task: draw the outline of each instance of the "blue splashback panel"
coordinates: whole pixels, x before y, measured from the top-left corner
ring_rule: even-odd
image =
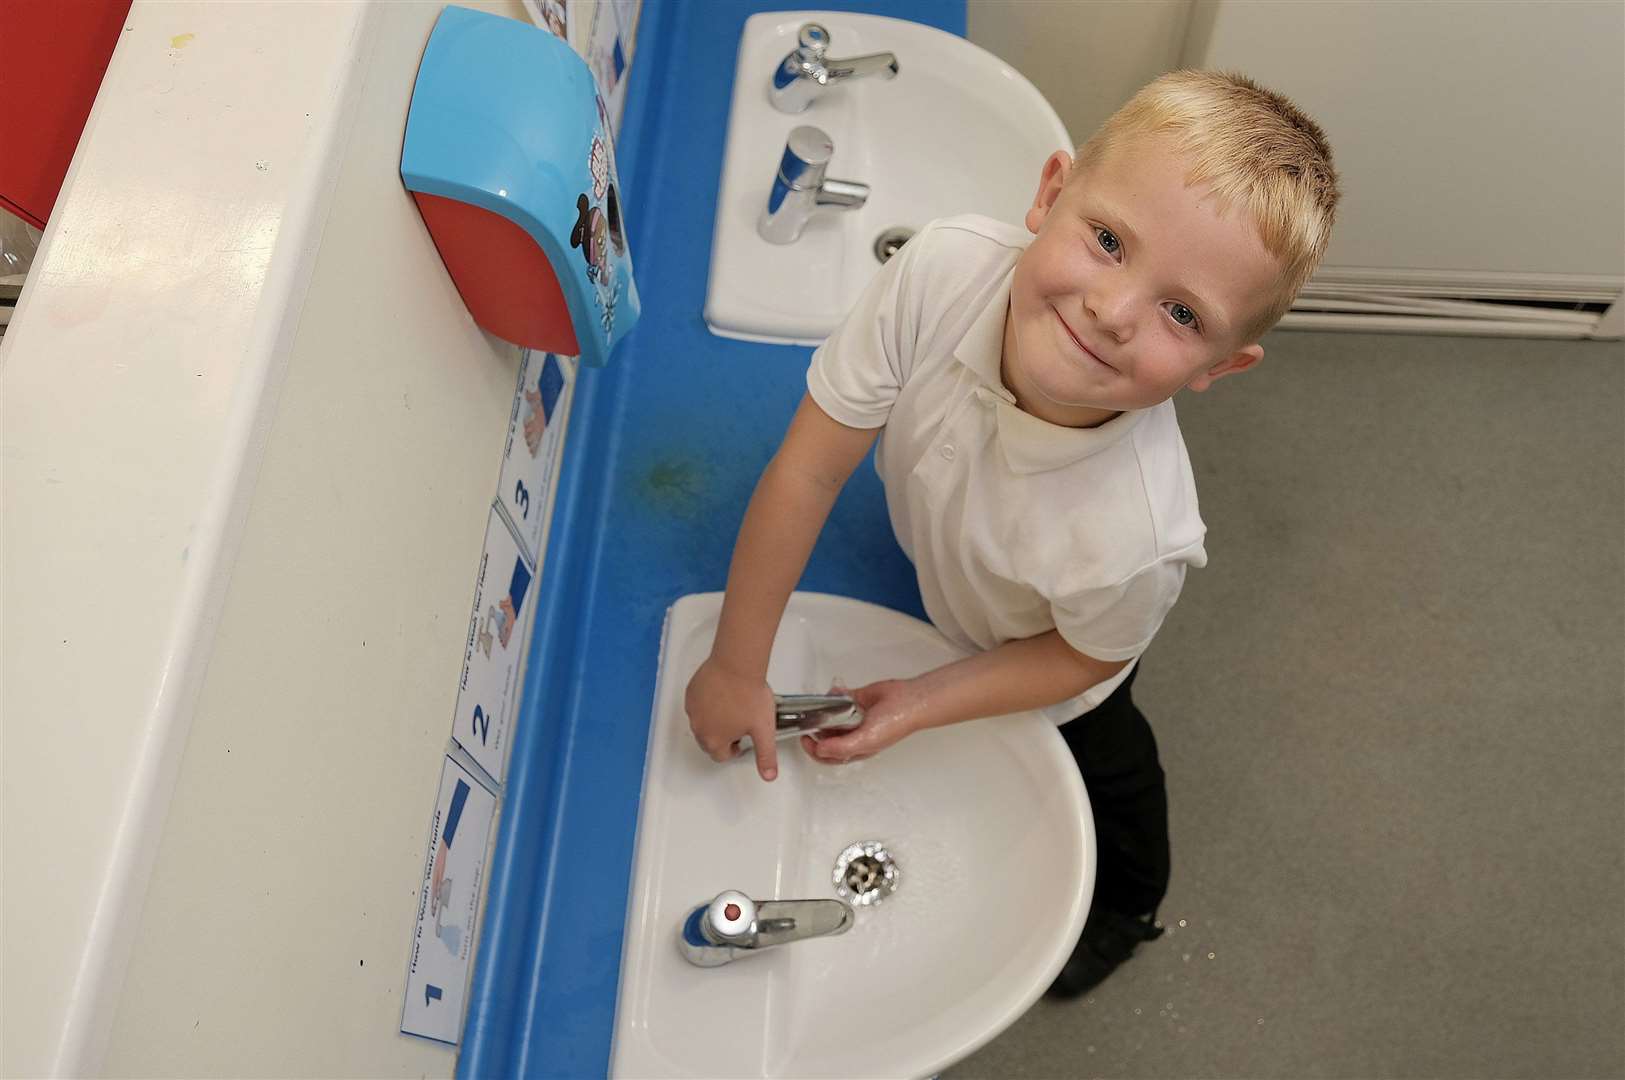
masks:
[[[749,15],[790,6],[739,0],[644,0],[618,153],[628,228],[638,262],[643,318],[610,368],[582,371],[578,383],[499,829],[458,1076],[589,1077],[607,1075],[643,766],[664,612],[682,594],[723,589],[737,527],[758,477],[780,442],[803,392],[810,348],[745,343],[711,336],[701,319],[736,48]],[[860,466],[836,503],[799,587],[863,599],[924,618],[911,567],[894,541],[873,463]],[[808,7],[902,17],[964,35],[964,0],[889,0],[883,3],[826,2]]]

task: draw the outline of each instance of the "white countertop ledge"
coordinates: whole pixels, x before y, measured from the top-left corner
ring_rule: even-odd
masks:
[[[4,656],[4,974],[6,1076],[95,1074],[101,1063],[192,717],[337,175],[375,8],[353,3],[218,3],[135,0],[0,354]]]

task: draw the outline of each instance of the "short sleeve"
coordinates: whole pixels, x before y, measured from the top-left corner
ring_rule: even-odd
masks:
[[[915,296],[915,265],[930,230],[923,230],[881,268],[842,323],[814,353],[807,375],[808,393],[828,416],[850,427],[867,429],[884,426],[911,368],[919,316]]]
[[[1075,649],[1102,662],[1137,658],[1148,646],[1181,592],[1187,566],[1185,559],[1163,559],[1112,585],[1089,588],[1051,601],[1051,611],[1059,634]]]

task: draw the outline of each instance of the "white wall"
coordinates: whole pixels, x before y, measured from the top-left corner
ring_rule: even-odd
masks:
[[[1197,6],[1183,63],[1192,66],[1239,69],[1295,98],[1327,131],[1346,190],[1326,264],[1335,266],[1621,277],[1625,264],[1625,3],[1506,0],[1451,0],[1423,3],[1323,0],[1310,3],[1204,0]]]
[[[1184,46],[1193,0],[967,0],[967,39],[1005,60],[1027,77],[1050,102],[1073,137],[1081,143],[1134,92],[1159,74],[1177,67]],[[1034,189],[1038,178],[1035,164]]]

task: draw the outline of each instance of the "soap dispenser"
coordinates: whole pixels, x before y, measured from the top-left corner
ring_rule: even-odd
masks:
[[[589,67],[566,43],[545,29],[487,13],[449,5],[442,11],[428,40],[413,89],[401,161],[401,176],[462,299],[478,325],[509,343],[579,358],[586,364],[601,367],[638,318],[639,304],[627,243],[609,121]]]

